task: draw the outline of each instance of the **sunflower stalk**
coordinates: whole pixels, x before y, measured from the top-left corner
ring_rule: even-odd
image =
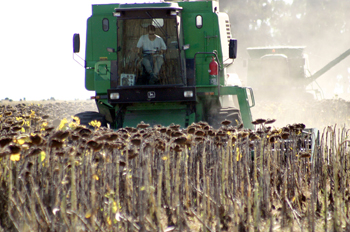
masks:
[[[130,193],[133,188],[132,178],[132,174],[130,173],[129,175],[129,146],[126,146],[125,153],[125,158],[126,162],[125,169],[126,174],[125,187],[126,191],[127,207],[128,212],[132,212],[133,208],[132,207],[132,198],[131,193]]]
[[[90,180],[91,186],[91,206],[90,206],[92,211],[91,216],[91,226],[94,230],[95,229],[96,213],[97,209],[96,202],[96,179],[94,178],[96,174],[96,163],[93,163],[92,160],[92,153],[90,156],[90,161],[91,167],[90,165],[91,173],[91,182]]]
[[[71,209],[72,211],[76,211],[77,209],[77,196],[76,171],[75,153],[73,152],[74,153],[70,154],[71,175]],[[76,227],[77,219],[76,215],[73,216],[72,224],[73,228],[75,225]]]
[[[199,172],[200,168],[200,163],[198,160],[196,163],[196,177],[197,189],[200,190],[200,170]],[[201,212],[200,203],[200,198],[199,191],[197,191],[196,194],[196,204],[197,212],[199,213]]]
[[[41,212],[42,210],[42,215],[44,216],[44,220],[48,227],[50,227],[51,223],[51,221],[48,213],[46,209],[43,204],[39,194],[38,191],[39,188],[35,185],[34,178],[32,177],[30,177],[30,181],[33,188],[32,190],[36,199],[36,200],[40,207]]]
[[[162,189],[163,169],[165,169],[165,164],[162,169],[162,167],[158,168],[160,169],[158,177],[157,188],[157,203],[156,212],[158,224],[158,231],[160,228],[161,232],[163,230],[162,226],[160,222],[160,220],[162,209],[161,199],[162,195]]]
[[[119,190],[120,178],[120,154],[119,151],[116,155],[116,168],[115,185],[115,199],[117,210],[116,214],[117,213],[118,213],[120,209],[119,210],[120,204]],[[118,227],[118,224],[117,225]]]
[[[180,213],[180,209],[182,206],[181,202],[180,201],[180,194],[179,194],[181,182],[180,184],[180,174],[181,168],[180,164],[182,156],[182,152],[177,152],[176,156],[175,154],[176,164],[176,168],[174,168],[174,169],[176,173],[175,178],[175,189],[174,200],[176,209],[176,213],[177,223],[180,227],[182,226],[182,222]]]
[[[170,170],[170,164],[171,166],[170,157],[170,148],[168,144],[167,143],[165,150],[165,162],[164,160],[165,173],[166,191],[166,198],[168,201],[167,203],[169,208],[171,205],[171,182],[170,177],[171,179]]]
[[[206,157],[206,147],[205,144],[203,148],[202,159],[202,168],[203,186],[203,193],[204,195],[208,195],[206,189],[206,183],[207,181],[205,177],[206,177],[206,162],[207,164]],[[202,215],[202,219],[203,221],[207,221],[207,206],[206,201],[203,197],[202,204],[202,209],[203,207]],[[202,230],[205,231],[206,227],[203,223],[203,227]]]
[[[189,160],[188,153],[188,149],[186,145],[185,147],[185,154],[183,158],[184,158],[184,171],[185,187],[185,204],[187,209],[189,208],[190,204],[189,191],[188,174],[188,162],[190,162]]]

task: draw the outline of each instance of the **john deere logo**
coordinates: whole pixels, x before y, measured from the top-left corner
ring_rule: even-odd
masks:
[[[149,98],[155,98],[156,95],[154,91],[151,91],[147,92],[148,99]]]

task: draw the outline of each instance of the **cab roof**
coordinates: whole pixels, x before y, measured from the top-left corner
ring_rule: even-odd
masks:
[[[302,57],[304,52],[305,46],[273,46],[269,47],[251,47],[247,48],[247,51],[250,57],[253,58],[259,58],[265,55],[270,54],[283,54],[289,57]]]
[[[156,2],[158,3],[143,3],[125,4],[120,4],[119,7],[115,8],[115,11],[119,11],[136,10],[144,10],[151,9],[155,10],[158,9],[168,9],[179,10],[183,8],[179,6],[178,3],[170,2],[160,2],[162,3]]]

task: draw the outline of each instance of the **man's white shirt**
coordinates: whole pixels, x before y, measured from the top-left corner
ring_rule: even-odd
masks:
[[[137,47],[143,49],[143,53],[151,54],[157,52],[155,51],[166,50],[166,46],[163,40],[160,36],[156,35],[155,34],[156,38],[153,41],[149,40],[149,35],[147,34],[141,36],[137,44]]]

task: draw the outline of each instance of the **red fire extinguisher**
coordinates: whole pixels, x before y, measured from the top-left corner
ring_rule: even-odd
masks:
[[[218,84],[217,80],[218,72],[218,64],[215,60],[213,56],[212,59],[212,60],[209,65],[209,77],[210,85],[216,85]]]

